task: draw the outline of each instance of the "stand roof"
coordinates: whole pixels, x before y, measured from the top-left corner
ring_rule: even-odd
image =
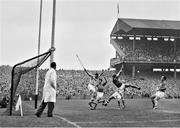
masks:
[[[176,21],[160,20],[155,20],[139,19],[135,19],[119,18],[116,23],[111,33],[111,36],[116,35],[124,35],[122,34],[129,35],[141,35],[158,36],[167,36],[180,37],[180,21]]]

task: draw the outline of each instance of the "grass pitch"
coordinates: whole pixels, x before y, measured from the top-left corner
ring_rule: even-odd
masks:
[[[152,109],[152,105],[150,99],[125,99],[126,107],[124,110],[118,108],[117,102],[115,100],[110,103],[107,107],[103,106],[100,104],[98,105],[96,110],[90,110],[88,104],[88,100],[57,100],[56,105],[55,103],[54,117],[48,119],[46,109],[41,117],[42,118],[38,118],[34,115],[35,111],[33,108],[34,103],[29,101],[23,103],[26,104],[23,109],[26,110],[23,117],[16,115],[11,116],[3,115],[0,116],[0,127],[180,127],[180,99],[164,99],[159,102],[159,107],[156,111]],[[2,114],[5,109],[0,109],[0,114]]]

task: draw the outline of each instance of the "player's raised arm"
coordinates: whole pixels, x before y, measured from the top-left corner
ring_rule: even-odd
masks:
[[[122,71],[123,68],[121,66],[121,68],[117,74],[116,73],[116,77],[119,77],[121,75]]]
[[[124,67],[123,63],[124,65],[124,63],[123,61],[121,68],[117,74],[116,73],[116,77],[119,77],[121,74]]]
[[[116,77],[119,77],[121,75],[122,71],[121,69],[116,75]]]
[[[103,83],[104,87],[107,83],[107,79],[104,77],[105,82]]]
[[[126,84],[126,86],[125,84],[126,88],[130,88],[128,87],[134,88],[140,90],[142,88],[135,86],[134,86],[130,84]]]

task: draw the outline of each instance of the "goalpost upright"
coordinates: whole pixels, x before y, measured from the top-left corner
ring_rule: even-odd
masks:
[[[39,29],[38,42],[38,55],[40,55],[40,49],[41,35],[41,25],[42,11],[42,0],[40,0],[40,11],[39,24]],[[39,69],[37,66],[36,77],[36,84],[35,97],[35,110],[37,108],[38,94],[39,79]],[[39,59],[38,60],[39,62]]]
[[[53,7],[52,22],[52,29],[51,44],[51,48],[55,48],[54,45],[55,30],[55,20],[56,6],[56,0],[53,0]],[[39,29],[38,44],[38,56],[40,53],[40,46],[41,32],[41,24],[42,10],[42,0],[40,2],[40,14],[39,25]],[[38,94],[38,85],[39,71],[37,67],[36,78],[36,85],[35,100],[35,109],[37,108]],[[54,52],[52,51],[50,58],[50,63],[54,61]]]
[[[54,48],[55,48],[54,45],[55,29],[55,22],[56,8],[56,0],[53,0],[53,8],[52,21],[52,29],[51,42],[51,47]],[[54,53],[53,51],[50,57],[50,63],[54,61]]]

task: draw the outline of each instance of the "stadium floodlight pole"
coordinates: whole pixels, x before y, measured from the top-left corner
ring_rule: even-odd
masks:
[[[40,48],[41,34],[41,26],[42,12],[42,0],[40,0],[40,11],[39,24],[39,29],[38,42],[38,57],[40,54]],[[37,66],[36,77],[36,84],[35,97],[35,104],[34,108],[36,109],[37,107],[38,95],[38,91],[39,77],[39,69]],[[39,60],[40,59],[36,60],[39,61]],[[39,63],[38,61],[37,63]]]
[[[52,23],[52,30],[51,43],[51,47],[54,48],[54,44],[55,30],[55,20],[56,6],[56,0],[53,0],[53,10]],[[53,51],[50,57],[50,63],[54,61],[54,53]]]

